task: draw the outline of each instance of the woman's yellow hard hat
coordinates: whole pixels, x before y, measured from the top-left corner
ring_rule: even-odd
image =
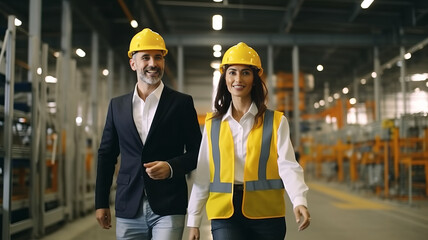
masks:
[[[254,66],[259,69],[258,75],[262,77],[263,70],[260,58],[256,51],[243,42],[239,42],[239,43],[229,48],[225,53],[222,60],[220,67],[220,72],[223,73],[223,66],[225,65],[238,64],[249,65]]]

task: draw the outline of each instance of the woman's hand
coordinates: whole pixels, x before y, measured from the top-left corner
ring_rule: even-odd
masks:
[[[189,238],[187,239],[192,240],[199,240],[200,238],[200,232],[198,227],[189,227]]]
[[[298,231],[302,231],[307,228],[310,224],[310,219],[311,221],[310,215],[308,210],[305,206],[301,205],[298,206],[294,208],[294,212],[297,224],[298,223],[300,223],[298,230]],[[303,221],[300,220],[303,218]]]

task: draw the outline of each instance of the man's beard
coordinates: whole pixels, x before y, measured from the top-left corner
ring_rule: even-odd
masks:
[[[160,82],[163,76],[163,71],[161,71],[157,68],[152,68],[150,69],[144,69],[142,73],[141,71],[139,74],[139,80],[143,81],[145,83],[150,85],[154,85]],[[150,77],[145,75],[145,71],[148,70],[155,70],[159,71],[159,76],[157,77]]]

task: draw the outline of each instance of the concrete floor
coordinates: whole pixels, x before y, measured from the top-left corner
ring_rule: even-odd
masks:
[[[348,187],[338,183],[316,182],[309,181],[310,192],[308,197],[312,223],[306,231],[298,232],[290,204],[287,205],[287,233],[286,240],[296,239],[303,240],[351,240],[355,239],[374,240],[418,240],[427,239],[428,233],[428,199],[414,200],[411,206],[406,202],[400,202],[396,200],[383,200],[379,198],[362,192],[350,191]],[[93,214],[67,224],[60,229],[40,239],[41,240],[115,240],[115,229],[103,230],[97,224]],[[209,222],[205,220],[201,229],[201,240],[211,240]],[[182,239],[187,239],[186,229]]]

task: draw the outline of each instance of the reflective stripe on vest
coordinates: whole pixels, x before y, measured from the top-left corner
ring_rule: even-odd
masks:
[[[266,110],[264,119],[262,140],[262,144],[259,162],[258,179],[257,181],[251,181],[245,182],[246,186],[246,191],[252,191],[274,189],[280,189],[284,188],[283,184],[281,179],[267,180],[266,175],[266,171],[267,163],[269,156],[272,136],[273,122],[274,112],[270,110]]]
[[[284,187],[281,179],[267,180],[266,175],[266,171],[267,163],[269,156],[271,143],[274,112],[270,110],[266,110],[263,125],[262,145],[261,150],[259,162],[258,180],[245,182],[246,186],[246,191],[268,190],[271,189],[283,189]],[[212,154],[215,168],[214,173],[214,177],[213,181],[210,185],[210,192],[228,193],[232,193],[232,183],[224,183],[220,182],[220,158],[219,139],[221,119],[213,119],[211,129]]]
[[[220,158],[219,141],[220,129],[221,119],[212,119],[211,133],[212,151],[212,155],[214,163],[215,168],[214,172],[214,176],[213,183],[210,184],[210,192],[232,193],[232,183],[224,183],[220,182]]]

